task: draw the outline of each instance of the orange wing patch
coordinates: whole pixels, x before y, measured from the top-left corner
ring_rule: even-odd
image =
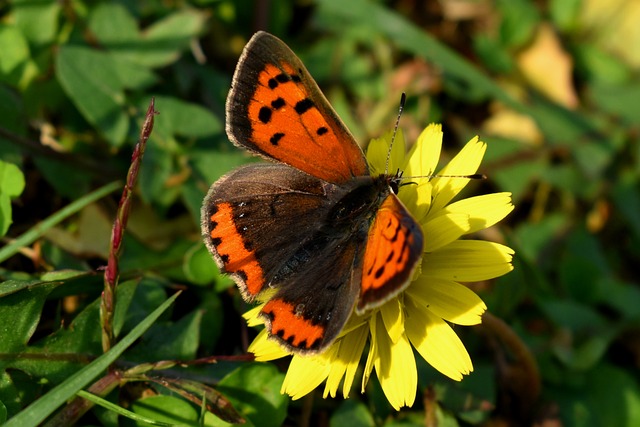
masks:
[[[361,312],[368,308],[379,306],[403,290],[409,282],[414,269],[421,256],[423,248],[423,236],[420,227],[395,195],[391,194],[383,202],[370,228],[363,263],[363,273],[360,296],[356,311]]]
[[[317,349],[325,336],[325,327],[321,325],[312,323],[310,319],[305,319],[301,314],[297,313],[296,307],[292,304],[281,299],[275,298],[267,302],[260,313],[267,319],[270,335],[276,336],[284,342],[282,343],[301,351],[305,351]]]
[[[261,291],[265,283],[263,271],[256,258],[254,253],[246,248],[241,234],[236,228],[234,223],[232,206],[228,203],[221,203],[212,207],[210,213],[210,230],[208,243],[213,246],[217,255],[217,260],[220,267],[225,273],[230,273],[247,298],[252,299]]]
[[[362,151],[351,134],[330,105],[300,60],[281,40],[266,32],[258,32],[247,44],[240,59],[234,75],[232,88],[227,99],[226,110],[227,117],[226,128],[229,138],[237,145],[296,168],[318,178],[337,184],[343,183],[356,176],[369,175],[368,165]]]
[[[248,114],[252,127],[252,140],[267,155],[324,180],[336,183],[344,182],[356,176],[368,174],[365,162],[364,164],[362,151],[352,139],[351,135],[331,120],[331,116],[320,110],[308,88],[304,85],[303,74],[285,62],[278,66],[268,64],[258,77],[259,82],[248,109]]]

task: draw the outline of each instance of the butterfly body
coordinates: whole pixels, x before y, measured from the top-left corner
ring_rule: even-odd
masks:
[[[204,241],[220,268],[235,280],[246,300],[251,301],[268,289],[276,290],[260,311],[270,335],[291,350],[300,353],[320,352],[335,340],[354,309],[360,313],[380,305],[405,288],[422,253],[423,239],[421,229],[396,196],[399,177],[390,175],[371,176],[367,162],[360,148],[328,103],[300,61],[282,41],[261,31],[251,39],[240,58],[227,104],[227,132],[233,143],[276,162],[241,167],[223,177],[212,186],[204,202],[202,212]]]

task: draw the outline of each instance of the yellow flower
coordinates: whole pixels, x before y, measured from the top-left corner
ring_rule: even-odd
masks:
[[[281,389],[295,400],[307,394],[325,381],[324,397],[335,397],[341,384],[343,397],[347,398],[368,340],[369,346],[361,388],[363,392],[374,369],[388,402],[396,409],[414,404],[417,388],[417,368],[412,347],[432,366],[446,376],[458,381],[473,370],[472,362],[464,346],[449,324],[468,325],[479,324],[486,306],[478,296],[461,283],[485,280],[501,276],[512,270],[512,249],[500,244],[475,240],[459,240],[463,236],[491,226],[505,217],[513,208],[510,193],[496,193],[450,202],[470,180],[459,176],[476,174],[487,146],[475,136],[434,178],[442,144],[442,133],[440,125],[430,125],[422,133],[409,153],[405,156],[405,141],[402,133],[398,132],[390,155],[388,171],[392,173],[399,169],[416,185],[401,185],[398,196],[423,228],[425,245],[422,261],[410,284],[403,292],[380,307],[360,315],[354,312],[336,341],[321,354],[310,356],[294,355]],[[267,361],[290,355],[287,351],[274,341],[268,339],[264,329],[248,348],[259,361]],[[374,140],[368,146],[367,157],[373,175],[384,173],[391,137],[390,133],[383,138]],[[257,317],[261,305],[244,314],[251,326],[264,323]]]

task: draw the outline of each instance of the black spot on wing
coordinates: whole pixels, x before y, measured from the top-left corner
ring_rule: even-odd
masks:
[[[266,124],[270,122],[271,120],[272,114],[272,110],[268,107],[262,106],[264,107],[261,107],[258,115],[258,119],[263,123]]]
[[[270,143],[273,145],[278,145],[278,142],[286,135],[283,133],[277,132],[279,133],[275,133],[270,139]]]
[[[296,112],[300,115],[304,114],[305,112],[314,107],[313,101],[311,101],[308,97],[304,99],[297,102],[294,108]]]

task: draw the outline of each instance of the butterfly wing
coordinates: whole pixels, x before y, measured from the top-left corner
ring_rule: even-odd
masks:
[[[327,229],[327,219],[337,200],[343,197],[347,189],[315,178],[305,173],[282,164],[255,164],[239,168],[219,180],[211,188],[202,207],[202,228],[205,243],[222,271],[230,274],[241,290],[245,299],[250,301],[267,288],[277,288],[275,296],[269,300],[262,311],[270,333],[293,351],[303,352],[316,351],[324,348],[336,338],[352,311],[360,288],[361,262],[367,232],[346,233],[342,230]]]
[[[363,269],[360,295],[358,299],[357,311],[362,312],[367,309],[379,306],[406,288],[410,281],[413,273],[423,251],[423,234],[420,226],[402,204],[395,194],[391,193],[384,200],[379,209],[369,231],[363,263]]]
[[[285,281],[274,297],[265,304],[260,314],[265,320],[270,335],[290,350],[299,353],[313,353],[321,351],[331,344],[338,336],[353,311],[360,287],[362,252],[363,245],[359,245],[353,240],[326,239],[321,237],[310,243],[314,250],[312,263],[306,268],[299,270]]]
[[[233,143],[263,156],[289,165],[326,181],[334,183],[343,183],[356,176],[368,175],[368,167],[362,151],[346,127],[332,108],[303,64],[291,50],[278,38],[265,32],[257,32],[247,44],[239,60],[233,79],[232,88],[226,102],[227,135]]]

